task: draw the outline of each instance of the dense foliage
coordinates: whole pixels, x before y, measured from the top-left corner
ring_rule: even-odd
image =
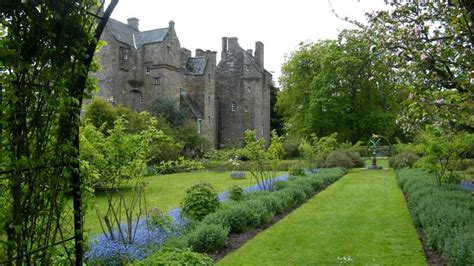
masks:
[[[183,151],[184,144],[175,140],[174,133],[167,121],[160,117],[154,117],[146,112],[137,113],[123,106],[114,107],[109,103],[98,97],[94,97],[86,107],[86,111],[83,120],[91,124],[102,133],[107,136],[117,120],[120,118],[127,124],[126,129],[126,133],[132,134],[136,134],[148,129],[151,123],[157,130],[155,135],[153,141],[149,143],[147,158],[150,164],[154,164],[178,159]]]
[[[365,166],[365,162],[361,158],[359,153],[361,144],[360,141],[353,145],[347,142],[343,143],[338,142],[336,133],[331,134],[331,135],[319,138],[315,134],[311,134],[309,140],[303,139],[299,145],[300,154],[307,160],[310,167],[325,167],[329,168],[334,167],[352,168]]]
[[[217,193],[212,185],[208,183],[201,183],[197,184],[186,190],[186,194],[181,204],[182,211],[184,216],[194,220],[201,220],[207,215],[217,210],[219,206],[219,202],[217,197]]]
[[[371,52],[371,44],[353,32],[348,31],[341,34],[337,41],[323,41],[316,43],[307,43],[301,44],[298,50],[292,54],[282,68],[282,91],[278,96],[277,108],[282,113],[286,128],[289,133],[307,136],[312,133],[322,137],[337,132],[339,140],[355,143],[359,140],[367,140],[375,132],[391,137],[401,136],[396,127],[395,120],[399,109],[398,98],[403,91],[396,88],[392,80],[393,72],[380,57]]]
[[[380,11],[369,16],[368,26],[363,29],[363,34],[374,46],[377,54],[385,60],[387,65],[397,70],[397,82],[404,85],[410,95],[405,99],[403,115],[398,118],[405,130],[415,132],[427,125],[433,125],[456,130],[474,130],[474,124],[472,104],[473,80],[472,72],[474,63],[472,48],[474,44],[474,17],[472,1],[457,0],[448,2],[440,1],[412,1],[408,2],[394,1],[388,1],[393,7],[388,11]]]
[[[435,177],[436,182],[440,185],[443,183],[457,184],[463,177],[459,172],[463,159],[474,157],[474,134],[470,134],[462,132],[453,132],[449,130],[442,130],[438,128],[430,128],[419,135],[417,148],[423,155],[420,161],[421,166]]]
[[[148,257],[144,260],[133,263],[133,265],[139,266],[158,265],[214,265],[213,260],[209,257],[203,254],[197,253],[192,251],[188,248],[182,249],[174,248],[170,248],[164,247],[154,254]]]
[[[140,133],[142,134],[128,134],[126,131],[126,122],[122,117],[114,122],[114,127],[108,131],[108,135],[105,135],[91,124],[86,123],[81,129],[80,157],[86,173],[93,176],[95,180],[94,185],[104,187],[108,186],[117,187],[129,180],[138,179],[146,174],[146,158],[148,147],[154,135],[156,129],[152,126],[147,130]]]
[[[398,182],[405,194],[414,218],[415,224],[422,228],[425,233],[428,245],[435,250],[439,251],[450,265],[472,265],[474,261],[474,206],[471,195],[456,186],[446,186],[440,187],[434,182],[433,178],[426,173],[420,170],[409,170],[405,169],[398,172]]]
[[[11,260],[11,264],[50,264],[53,249],[50,245],[75,234],[78,253],[82,244],[81,217],[82,212],[81,201],[79,168],[78,151],[79,118],[81,104],[84,97],[89,97],[94,88],[94,81],[87,78],[98,37],[95,33],[97,18],[94,13],[98,10],[99,1],[93,0],[76,1],[0,1],[0,8],[0,59],[0,201],[5,212],[1,220],[0,243],[0,261]],[[64,219],[71,219],[72,211],[68,211],[66,196],[71,194],[74,189],[75,220],[76,232],[64,224]],[[69,254],[73,254],[72,245],[61,245]],[[66,259],[71,265],[75,258],[70,256]]]

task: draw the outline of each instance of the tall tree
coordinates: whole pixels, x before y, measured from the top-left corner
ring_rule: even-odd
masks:
[[[326,136],[337,131],[340,140],[354,142],[360,140],[367,140],[374,133],[381,134],[389,137],[402,136],[396,128],[395,120],[399,109],[397,101],[400,91],[395,88],[392,81],[391,71],[380,57],[375,54],[370,44],[362,38],[364,33],[357,31],[344,31],[336,41],[323,41],[313,44],[301,44],[299,50],[295,52],[283,66],[283,75],[281,80],[283,89],[278,98],[277,107],[284,117],[286,129],[293,133],[307,135],[314,133],[318,136]]]

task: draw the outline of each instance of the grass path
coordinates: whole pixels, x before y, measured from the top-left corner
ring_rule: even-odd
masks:
[[[219,265],[334,265],[343,264],[366,265],[426,265],[422,248],[402,194],[397,186],[395,176],[392,170],[374,170],[356,169],[345,176],[276,224],[258,235],[243,246],[220,261]]]

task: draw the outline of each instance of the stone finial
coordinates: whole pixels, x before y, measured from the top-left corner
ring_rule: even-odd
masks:
[[[127,19],[127,24],[131,27],[137,31],[139,31],[139,19],[134,17]]]

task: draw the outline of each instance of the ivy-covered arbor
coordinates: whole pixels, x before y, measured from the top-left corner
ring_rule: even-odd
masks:
[[[0,82],[0,204],[0,264],[14,265],[33,264],[48,265],[54,262],[58,263],[82,265],[83,239],[82,219],[84,207],[83,198],[87,183],[80,174],[79,155],[79,119],[82,100],[92,92],[94,83],[87,77],[98,41],[105,25],[118,0],[113,0],[103,13],[103,4],[96,0],[63,0],[59,1],[33,0],[1,0],[0,5]]]

